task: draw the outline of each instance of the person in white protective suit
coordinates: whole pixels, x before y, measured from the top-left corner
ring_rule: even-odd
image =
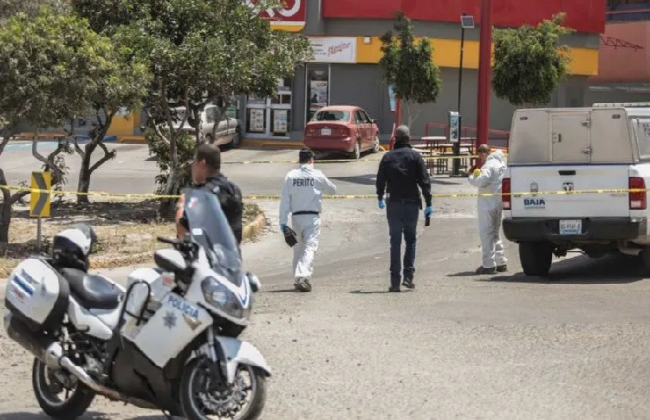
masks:
[[[312,288],[310,281],[313,273],[313,266],[314,258],[318,248],[321,222],[320,221],[320,213],[322,209],[322,194],[336,194],[336,187],[321,171],[314,168],[314,154],[309,148],[303,148],[299,153],[299,159],[300,167],[292,170],[286,175],[280,204],[279,215],[280,229],[284,234],[290,212],[292,216],[292,228],[296,234],[297,242],[294,246],[293,268],[294,278],[294,287],[300,292],[310,292]]]
[[[499,150],[491,152],[489,146],[483,144],[479,146],[478,153],[483,164],[481,168],[475,169],[468,179],[470,184],[478,188],[478,194],[496,194],[492,196],[479,196],[477,202],[480,237],[482,252],[482,265],[476,270],[476,274],[490,274],[507,271],[507,260],[504,254],[504,248],[500,236],[500,229],[502,218],[502,199],[500,195],[502,190],[502,181],[506,168],[503,152]]]

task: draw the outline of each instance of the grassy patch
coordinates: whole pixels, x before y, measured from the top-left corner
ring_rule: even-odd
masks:
[[[42,220],[42,250],[49,250],[52,237],[58,232],[73,224],[82,222],[90,224],[96,232],[98,239],[96,250],[91,259],[91,268],[106,268],[123,266],[151,261],[153,251],[169,246],[156,241],[156,236],[175,236],[175,226],[172,220],[160,220],[156,214],[157,204],[154,200],[133,203],[95,202],[82,207],[71,203],[61,203],[52,207],[52,218]],[[37,220],[28,218],[27,210],[20,210],[14,213],[10,229],[10,245],[0,245],[0,278],[7,277],[18,262],[36,251]],[[253,222],[261,213],[261,209],[255,204],[246,204],[243,217],[244,225]]]

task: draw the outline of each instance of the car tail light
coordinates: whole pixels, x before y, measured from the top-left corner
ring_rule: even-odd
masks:
[[[349,137],[350,135],[350,129],[346,127],[339,127],[336,131],[336,135],[340,137]]]
[[[511,179],[509,178],[503,178],[502,181],[502,206],[504,210],[511,210]]]
[[[647,206],[647,196],[644,178],[638,177],[629,177],[629,209],[634,210],[645,210]]]

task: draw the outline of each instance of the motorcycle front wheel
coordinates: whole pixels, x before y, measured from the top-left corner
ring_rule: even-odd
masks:
[[[190,361],[184,369],[181,384],[181,406],[186,418],[190,420],[211,420],[216,419],[253,420],[259,418],[264,407],[266,396],[266,375],[261,369],[247,365],[239,365],[233,385],[224,384],[219,377],[215,377],[214,369],[210,368],[213,362],[206,358],[197,358]]]

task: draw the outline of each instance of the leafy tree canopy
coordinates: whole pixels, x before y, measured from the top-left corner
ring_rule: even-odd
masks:
[[[415,38],[413,34],[413,24],[403,13],[399,11],[394,27],[396,34],[389,31],[381,37],[383,55],[379,63],[384,79],[388,85],[392,85],[396,97],[404,101],[419,104],[435,102],[441,89],[440,69],[432,60],[433,48],[428,38],[424,37],[419,42],[415,42]]]
[[[48,6],[42,6],[37,15],[33,16],[23,13],[15,14],[0,27],[0,81],[0,115],[7,130],[22,122],[28,122],[39,127],[61,126],[64,120],[88,109],[96,97],[99,86],[98,81],[113,76],[112,54],[113,48],[111,41],[90,30],[86,22],[68,14],[55,14]]]
[[[574,30],[561,26],[566,16],[563,12],[553,16],[553,20],[545,20],[534,27],[527,25],[518,28],[498,29],[494,31],[494,66],[492,72],[492,85],[496,95],[500,98],[508,100],[512,105],[537,105],[549,103],[559,83],[567,73],[571,57],[567,45],[559,45],[560,37],[574,32]]]

